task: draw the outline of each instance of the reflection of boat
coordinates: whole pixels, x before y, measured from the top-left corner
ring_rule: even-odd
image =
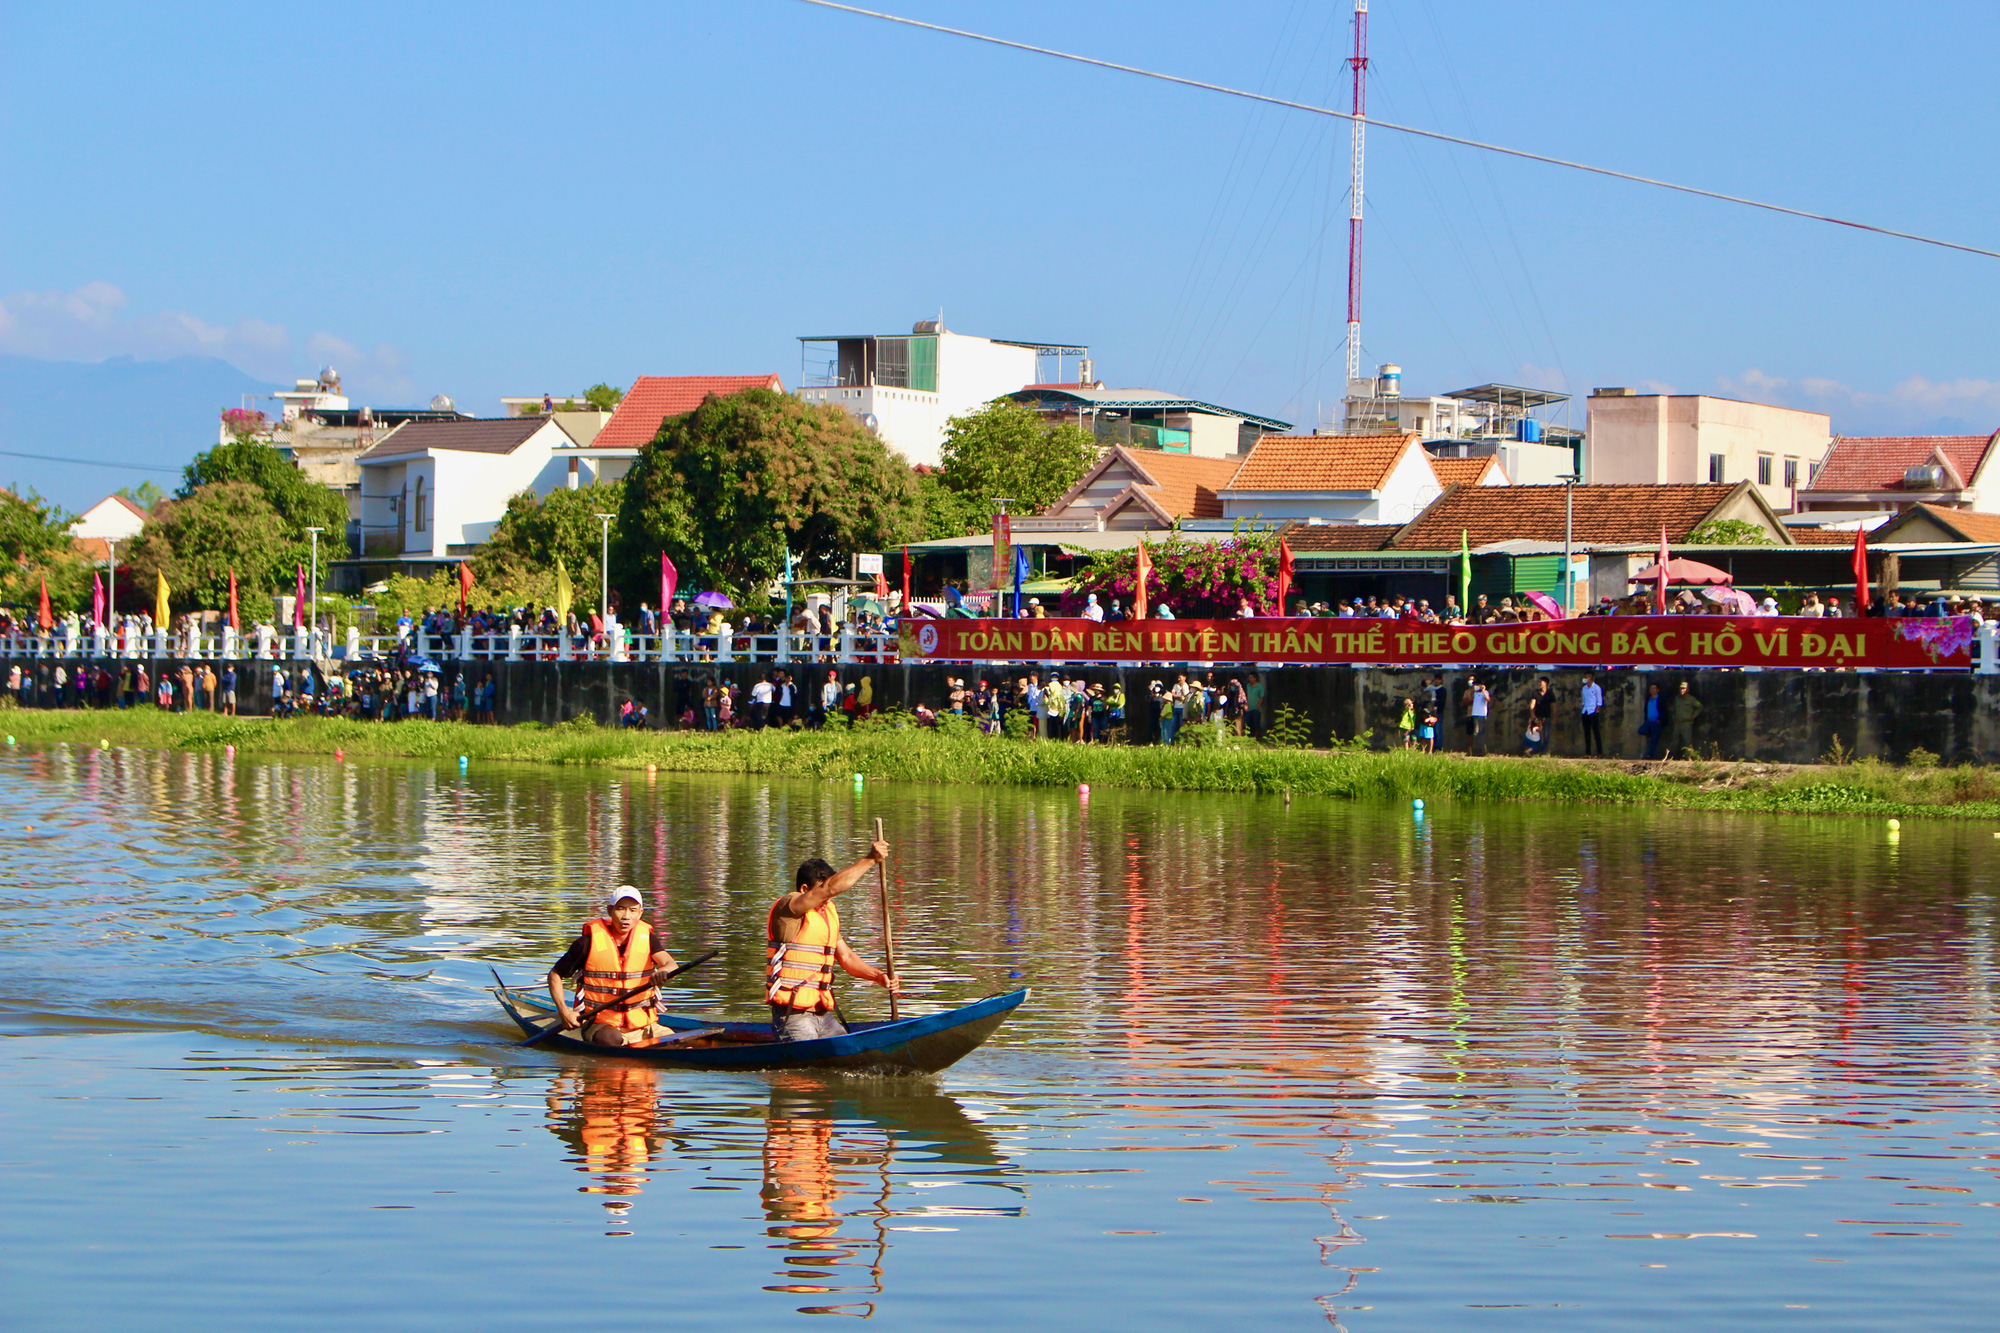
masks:
[[[842,1036],[797,1042],[776,1042],[768,1023],[715,1023],[696,1017],[661,1014],[658,1023],[683,1035],[644,1047],[602,1047],[557,1031],[539,1045],[595,1055],[682,1066],[745,1070],[797,1068],[862,1070],[884,1072],[935,1072],[946,1068],[976,1049],[1029,994],[1024,988],[940,1013],[888,1022],[857,1022]],[[521,988],[495,988],[493,993],[511,1018],[531,1037],[554,1024],[552,1003],[543,995]]]

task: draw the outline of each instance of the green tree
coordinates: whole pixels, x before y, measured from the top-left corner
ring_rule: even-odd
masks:
[[[623,391],[608,384],[601,382],[589,387],[583,395],[586,404],[591,408],[601,412],[614,411],[624,396]]]
[[[919,466],[915,473],[918,500],[921,507],[920,535],[923,540],[962,536],[987,531],[991,529],[993,507],[990,500],[960,493],[945,486],[938,470]]]
[[[724,589],[740,595],[783,572],[785,550],[804,556],[808,573],[846,573],[848,553],[883,550],[916,537],[919,517],[915,476],[879,439],[836,406],[816,405],[769,389],[753,388],[725,397],[711,397],[692,413],[666,422],[626,479],[623,505],[615,531],[614,566],[620,583],[635,602],[650,588],[656,597],[659,552],[672,556],[684,586]]]
[[[1011,513],[1036,513],[1048,507],[1079,481],[1099,457],[1100,447],[1089,433],[1073,423],[1050,421],[1021,404],[1001,398],[970,414],[950,419],[941,451],[940,488],[956,497],[949,507],[942,503],[927,505],[925,527],[963,522],[956,533],[937,532],[931,535],[958,535],[990,529],[993,498],[1007,497]]]
[[[163,572],[171,586],[174,611],[193,608],[226,609],[230,572],[235,570],[245,620],[269,614],[261,599],[295,588],[297,567],[310,561],[310,546],[295,534],[259,487],[244,481],[220,481],[197,486],[189,493],[157,505],[123,560],[137,586],[146,592],[148,607],[156,575]]]
[[[167,498],[167,493],[156,483],[147,479],[136,486],[130,486],[119,489],[113,493],[130,501],[142,510],[150,511],[154,505]]]
[[[1689,533],[1687,543],[1693,545],[1776,545],[1775,540],[1762,525],[1749,521],[1734,519],[1714,519],[1702,524]]]
[[[187,499],[200,487],[223,482],[245,482],[257,488],[282,519],[286,533],[303,539],[309,526],[323,529],[322,550],[329,541],[338,548],[345,534],[348,518],[347,503],[338,492],[310,480],[278,449],[247,438],[239,438],[199,454],[184,468],[184,480],[177,497]]]
[[[558,557],[572,576],[579,607],[595,607],[598,593],[602,527],[596,514],[620,514],[624,490],[623,482],[608,482],[575,489],[558,488],[542,498],[527,490],[512,497],[497,528],[474,562],[475,583],[492,582],[497,587],[538,588],[538,578],[549,579],[548,595],[553,596],[553,574]]]
[[[32,614],[38,607],[42,582],[45,577],[52,605],[58,618],[77,605],[89,584],[91,566],[79,556],[68,529],[76,517],[30,491],[25,497],[0,489],[0,602]]]

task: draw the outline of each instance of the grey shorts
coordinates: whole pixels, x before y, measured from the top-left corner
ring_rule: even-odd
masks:
[[[772,1010],[772,1025],[775,1038],[780,1041],[807,1041],[844,1035],[848,1030],[834,1012],[816,1012],[796,1010],[774,1006]]]

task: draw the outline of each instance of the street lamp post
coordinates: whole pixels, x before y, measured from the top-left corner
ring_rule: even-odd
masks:
[[[1574,582],[1572,562],[1573,524],[1573,494],[1575,485],[1581,480],[1580,474],[1568,473],[1558,477],[1565,489],[1565,536],[1562,574],[1565,594],[1564,602],[1566,615],[1575,616]]]
[[[615,515],[600,513],[595,515],[601,525],[601,546],[600,569],[601,580],[600,597],[600,613],[607,625],[611,619],[608,601],[608,533],[609,525]]]
[[[325,529],[318,527],[310,527],[307,529],[312,541],[311,578],[309,601],[308,624],[309,632],[317,630],[316,608],[317,600],[317,552],[318,536]]]

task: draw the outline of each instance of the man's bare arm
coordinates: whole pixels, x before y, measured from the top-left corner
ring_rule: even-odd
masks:
[[[835,960],[844,971],[858,979],[881,985],[895,993],[900,993],[902,986],[900,979],[880,968],[861,960],[843,940],[836,948]]]
[[[877,841],[872,844],[869,855],[817,886],[792,892],[780,901],[778,909],[780,915],[797,917],[823,906],[858,882],[863,875],[877,864],[886,861],[890,846],[885,842]]]

